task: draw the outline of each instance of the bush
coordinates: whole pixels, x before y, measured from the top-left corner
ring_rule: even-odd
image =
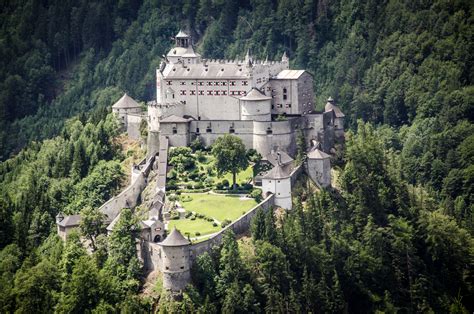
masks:
[[[190,196],[188,195],[184,195],[180,197],[180,200],[183,202],[189,202],[193,200],[194,199]]]
[[[213,222],[215,220],[213,218],[209,217],[207,217],[206,220],[210,222]]]
[[[198,231],[196,231],[195,234],[196,236],[200,236],[202,234]]]
[[[260,203],[262,200],[263,199],[262,194],[260,189],[254,189],[250,194],[252,198],[254,198],[257,203]]]
[[[176,194],[172,194],[168,196],[168,200],[170,201],[174,201],[178,200],[178,196]]]
[[[210,167],[206,170],[208,176],[214,176],[215,174],[214,170]]]
[[[193,221],[196,220],[196,216],[194,215],[189,219]]]
[[[191,212],[186,212],[185,214],[185,218],[188,218],[192,216],[194,214]]]
[[[195,184],[194,187],[196,189],[200,189],[204,188],[204,184],[201,182],[199,182]]]
[[[249,183],[244,183],[241,187],[242,190],[251,190],[253,187],[253,185]]]
[[[193,184],[191,183],[187,183],[189,184],[186,184],[187,189],[193,189]]]
[[[231,221],[227,219],[225,219],[221,224],[221,228],[225,228],[227,226],[231,223]]]
[[[213,225],[213,227],[217,227],[218,225],[219,224],[215,222],[211,225]]]
[[[226,179],[225,178],[222,182],[222,185],[225,187],[229,187],[229,181]]]
[[[222,190],[224,187],[222,183],[223,182],[218,182],[216,185],[216,189],[218,190]]]
[[[192,180],[194,180],[198,179],[199,175],[200,175],[198,170],[197,169],[195,170],[189,174],[189,178]]]

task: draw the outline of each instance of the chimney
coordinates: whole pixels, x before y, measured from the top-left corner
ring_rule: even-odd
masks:
[[[281,156],[280,152],[277,152],[277,157],[278,165],[282,166],[281,165]]]

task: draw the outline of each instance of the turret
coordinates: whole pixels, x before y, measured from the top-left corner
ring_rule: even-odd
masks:
[[[166,239],[159,244],[161,247],[161,256],[162,264],[161,271],[163,274],[163,285],[164,289],[174,291],[176,292],[184,290],[187,285],[190,281],[190,241],[188,240],[175,228]]]
[[[307,154],[307,171],[309,176],[315,183],[324,188],[331,185],[331,171],[330,156],[317,148]]]
[[[325,106],[325,112],[333,111],[334,113],[334,128],[335,132],[336,140],[341,141],[344,137],[344,125],[345,115],[337,105],[332,97],[329,97]]]
[[[271,121],[271,100],[272,98],[265,95],[256,88],[252,88],[244,97],[241,97],[239,101],[241,106],[241,120],[266,121]]]

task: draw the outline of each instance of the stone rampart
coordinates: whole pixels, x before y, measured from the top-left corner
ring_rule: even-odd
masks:
[[[120,212],[120,210],[126,207],[132,208],[137,205],[141,193],[146,186],[147,182],[147,178],[155,160],[154,155],[145,161],[143,161],[139,164],[142,164],[140,174],[136,175],[134,181],[125,189],[121,193],[114,197],[113,197],[102,205],[99,210],[106,215],[106,222],[111,222]]]

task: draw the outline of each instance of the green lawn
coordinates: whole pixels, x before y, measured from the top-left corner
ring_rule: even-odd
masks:
[[[239,172],[236,177],[236,183],[240,185],[240,184],[245,183],[252,179],[253,175],[252,165],[248,167],[243,171]],[[227,173],[220,179],[217,180],[222,180],[226,179],[228,180],[230,185],[232,185],[232,173]]]
[[[180,219],[178,220],[170,220],[168,224],[168,230],[172,230],[175,226],[183,235],[186,231],[190,233],[190,238],[195,237],[195,232],[197,231],[201,233],[201,235],[209,234],[217,232],[222,229],[220,226],[214,227],[212,222],[209,222],[203,219],[189,220],[191,219]]]
[[[191,195],[192,201],[180,203],[186,211],[192,211],[203,214],[209,217],[216,219],[221,222],[226,219],[233,221],[252,208],[257,204],[254,199],[240,200],[238,195],[219,195],[195,193],[184,194],[185,195]]]

